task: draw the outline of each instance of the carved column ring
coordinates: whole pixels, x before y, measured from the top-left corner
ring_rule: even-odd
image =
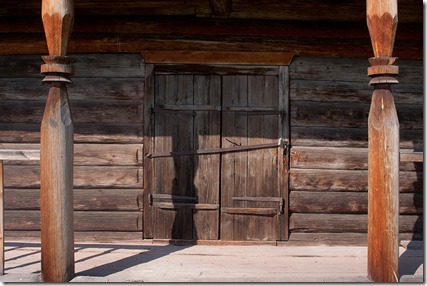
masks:
[[[371,76],[382,75],[398,75],[399,73],[399,68],[398,66],[390,65],[375,65],[377,66],[372,66],[368,68],[368,76],[373,77]]]
[[[41,74],[47,75],[43,81],[44,82],[56,82],[54,81],[63,82],[71,82],[69,77],[75,73],[71,64],[75,61],[73,59],[67,56],[41,56],[45,63],[41,67]]]
[[[53,73],[60,74],[73,75],[74,73],[73,67],[71,65],[61,64],[45,64],[41,65],[41,73],[46,75],[49,74]]]

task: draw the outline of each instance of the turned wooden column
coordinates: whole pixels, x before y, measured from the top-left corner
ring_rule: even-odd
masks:
[[[368,166],[368,276],[370,280],[377,282],[397,282],[399,278],[398,262],[399,258],[399,123],[390,85],[399,83],[394,77],[399,73],[398,66],[394,65],[396,58],[392,57],[395,36],[398,19],[397,12],[397,0],[367,0],[367,23],[375,57],[368,59],[371,65],[368,69],[368,75],[372,78],[370,82],[374,89],[368,122],[369,153]]]
[[[74,277],[74,244],[73,221],[73,125],[68,98],[66,84],[70,82],[69,76],[73,74],[70,58],[66,56],[67,47],[73,26],[74,15],[73,0],[42,0],[42,18],[49,52],[49,56],[42,57],[45,63],[41,68],[41,73],[46,75],[43,81],[51,84],[41,126],[40,168],[41,182],[40,202],[41,212],[41,262],[42,280],[49,282],[68,282]]]

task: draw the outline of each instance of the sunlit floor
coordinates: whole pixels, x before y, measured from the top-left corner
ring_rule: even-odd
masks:
[[[75,277],[71,282],[367,282],[367,248],[362,246],[275,246],[261,245],[244,246],[170,245],[154,244],[149,241],[139,243],[131,242],[122,242],[113,244],[99,243],[75,243]],[[5,253],[5,275],[0,277],[0,282],[21,282],[40,281],[41,263],[40,243],[36,242],[13,242],[6,242]],[[423,282],[423,242],[411,242],[400,246],[400,281],[415,282]]]

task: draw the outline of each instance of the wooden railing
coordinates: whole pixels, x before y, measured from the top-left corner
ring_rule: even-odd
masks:
[[[4,276],[4,240],[5,236],[4,235],[4,170],[3,161],[8,160],[18,160],[22,161],[25,160],[40,160],[40,150],[0,150],[0,211],[1,215],[0,224],[0,274]]]

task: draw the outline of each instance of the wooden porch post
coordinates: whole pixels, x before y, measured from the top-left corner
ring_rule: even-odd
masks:
[[[399,83],[395,78],[398,73],[398,67],[393,65],[396,60],[392,55],[398,18],[397,13],[397,0],[367,0],[367,23],[375,57],[368,59],[371,65],[368,69],[368,75],[372,77],[370,84],[374,86],[374,89],[368,122],[369,153],[368,166],[368,276],[370,280],[377,282],[397,282],[399,278],[398,262],[399,258],[399,124],[390,85]]]
[[[41,127],[40,171],[41,177],[41,191],[40,195],[41,217],[41,262],[42,280],[50,282],[63,282],[70,281],[74,276],[74,244],[73,221],[73,124],[68,99],[66,84],[70,82],[69,76],[73,73],[70,58],[66,56],[67,47],[73,26],[74,16],[73,0],[42,0],[42,18],[49,52],[49,56],[43,56],[45,64],[41,66],[41,73],[46,75],[43,81],[51,83]]]

